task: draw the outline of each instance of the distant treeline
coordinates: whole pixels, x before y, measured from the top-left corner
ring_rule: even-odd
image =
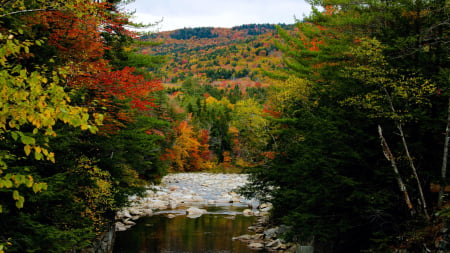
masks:
[[[169,33],[172,39],[185,40],[190,39],[194,37],[199,38],[215,38],[219,37],[219,33],[213,32],[214,28],[212,27],[199,27],[197,28],[186,28],[175,30]],[[270,24],[248,24],[237,26],[230,28],[234,31],[238,31],[247,30],[247,35],[253,36],[256,35],[260,35],[266,33],[270,31],[275,31],[277,25],[282,27],[284,29],[288,29],[294,25],[278,24]],[[141,36],[141,40],[157,39],[160,33],[154,33],[147,35]]]
[[[236,26],[232,28],[233,31],[246,30],[248,35],[258,35],[263,34],[269,31],[273,31],[276,30],[276,25],[274,24],[270,24],[266,23],[268,24],[247,24],[239,26]],[[282,24],[277,24],[280,26],[284,28],[288,27],[290,25]]]
[[[186,28],[173,31],[170,35],[170,37],[174,39],[185,40],[190,39],[194,37],[201,38],[214,38],[218,37],[218,34],[212,32],[213,27],[200,27],[198,28]]]

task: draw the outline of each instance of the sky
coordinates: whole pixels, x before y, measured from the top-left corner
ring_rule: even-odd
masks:
[[[266,23],[277,24],[281,23],[290,24],[295,23],[295,18],[300,19],[309,14],[311,10],[310,5],[303,0],[186,0],[135,0],[135,2],[124,7],[127,11],[136,11],[134,22],[153,23],[163,20],[157,27],[157,31],[169,31],[183,28],[206,27],[224,27],[228,28],[245,24],[261,24]]]

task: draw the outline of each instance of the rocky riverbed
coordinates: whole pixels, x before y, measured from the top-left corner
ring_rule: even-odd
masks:
[[[265,249],[269,251],[296,252],[296,245],[283,243],[285,242],[277,237],[290,228],[284,226],[272,228],[267,227],[267,215],[271,208],[271,205],[266,203],[260,204],[255,200],[250,200],[243,197],[236,193],[236,190],[248,182],[248,176],[244,174],[223,174],[201,173],[179,173],[175,174],[170,174],[164,177],[160,185],[149,186],[143,197],[135,196],[130,196],[130,206],[118,211],[116,215],[116,231],[123,231],[131,228],[140,217],[156,215],[166,215],[170,218],[185,214],[187,218],[197,218],[208,212],[206,207],[211,206],[235,206],[242,207],[242,212],[231,211],[225,214],[231,218],[235,215],[258,216],[258,222],[253,226],[249,227],[249,234],[244,235],[230,239],[247,242],[249,247],[257,249]]]
[[[248,200],[236,193],[236,189],[247,183],[247,175],[243,174],[223,174],[201,173],[178,173],[176,174],[170,174],[164,177],[160,185],[149,186],[143,197],[135,196],[130,196],[129,198],[131,205],[117,212],[116,217],[116,231],[122,231],[127,229],[134,225],[134,221],[143,216],[149,216],[164,213],[173,216],[186,214],[190,218],[194,218],[206,213],[206,210],[201,208],[207,205],[211,205],[222,206],[227,205],[244,206],[249,207],[242,212],[246,215],[261,215],[265,212],[269,211],[269,207],[261,211],[257,210],[258,202],[254,200]]]

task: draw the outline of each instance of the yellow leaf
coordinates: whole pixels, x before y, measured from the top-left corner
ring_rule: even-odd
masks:
[[[32,187],[34,180],[32,176],[29,175],[27,176],[28,178],[26,185],[28,187]]]
[[[25,154],[28,156],[31,152],[31,146],[30,145],[26,145],[24,148]]]

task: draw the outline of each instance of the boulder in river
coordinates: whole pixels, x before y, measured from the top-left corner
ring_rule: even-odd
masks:
[[[243,215],[246,216],[250,216],[254,215],[254,212],[253,211],[249,209],[245,209],[243,212]]]
[[[191,207],[186,210],[186,211],[188,215],[196,215],[200,214],[201,215],[207,212],[205,211],[207,210],[197,208],[195,207]]]
[[[264,244],[257,242],[253,242],[249,244],[248,247],[254,249],[262,249],[264,248]]]
[[[116,222],[115,225],[115,231],[124,231],[131,227],[131,226],[123,224],[122,222]]]

